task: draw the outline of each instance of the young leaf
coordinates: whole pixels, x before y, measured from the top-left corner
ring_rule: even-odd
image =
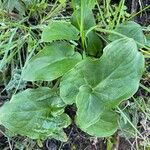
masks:
[[[80,27],[83,26],[83,29],[84,31],[89,29],[91,27],[96,25],[94,16],[92,10],[94,8],[96,1],[97,0],[72,0],[72,4],[74,8],[74,12],[71,19],[72,24],[78,28],[80,31]]]
[[[104,50],[104,52],[101,58],[94,60],[90,59],[86,59],[82,61],[66,74],[64,76],[60,84],[60,95],[66,104],[76,103],[78,111],[77,112],[78,124],[84,129],[85,129],[92,125],[96,123],[100,116],[107,110],[114,108],[122,101],[127,99],[133,95],[137,91],[142,73],[144,69],[144,58],[142,54],[138,51],[137,46],[134,40],[128,38],[124,38],[115,41],[109,44]]]
[[[66,3],[66,0],[60,0],[58,1],[62,4]]]
[[[93,31],[92,30],[89,34],[88,32],[87,39],[87,44],[86,48],[87,54],[91,56],[100,57],[102,53],[103,43],[99,36]]]
[[[88,0],[83,1],[79,0],[72,0],[72,3],[74,7],[74,12],[71,19],[71,23],[77,28],[79,29],[81,33],[80,34],[82,38],[86,44],[86,51],[88,55],[98,57],[101,55],[102,46],[102,42],[100,38],[98,36],[94,31],[92,31],[85,37],[86,32],[92,27],[96,25],[95,19],[92,10],[94,8],[96,0]]]
[[[44,30],[43,28],[42,37],[42,41],[46,42],[50,42],[56,40],[78,40],[79,36],[78,37],[79,31],[72,25],[71,24],[71,23],[64,21],[52,21]]]
[[[94,16],[92,10],[88,8],[86,8],[83,10],[82,17],[81,14],[81,8],[79,8],[75,10],[71,18],[71,23],[79,30],[80,30],[81,24],[81,19],[83,22],[83,30],[87,30],[91,27],[95,26],[96,25]]]
[[[64,104],[60,98],[50,89],[45,87],[41,88],[35,89],[28,89],[18,94],[14,95],[10,101],[10,102],[5,103],[0,109],[0,124],[4,125],[4,126],[12,132],[16,134],[19,134],[34,139],[44,139],[47,137],[55,137],[55,138],[66,134],[63,133],[63,128],[67,127],[70,123],[70,119],[67,115],[63,113],[64,105]],[[57,114],[55,113],[59,111],[59,115],[53,117],[53,113]],[[56,104],[55,101],[59,101]],[[66,135],[64,138],[66,139]]]
[[[72,0],[72,5],[75,7],[81,7],[93,9],[96,3],[96,0],[83,0],[85,1],[81,0]]]
[[[114,31],[124,35],[130,38],[132,38],[136,41],[144,45],[145,45],[146,40],[144,34],[142,30],[142,27],[138,24],[137,23],[132,21],[128,21],[128,22],[123,23],[117,26],[114,30]],[[122,38],[121,36],[114,34],[110,34],[109,39],[112,41],[116,41],[114,40]]]
[[[24,67],[23,73],[22,75],[24,80],[32,81],[43,80],[47,81],[51,81],[61,76],[72,68],[81,60],[81,56],[78,52],[74,52],[74,47],[68,43],[66,42],[62,42],[62,41],[60,42],[54,42],[47,46],[30,60],[25,68]]]

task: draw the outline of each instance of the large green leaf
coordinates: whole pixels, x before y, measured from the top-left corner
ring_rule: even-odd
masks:
[[[25,68],[24,67],[23,73],[22,75],[25,80],[31,81],[42,80],[51,81],[61,76],[68,71],[73,67],[81,60],[81,56],[78,52],[74,52],[74,47],[68,43],[66,42],[62,42],[62,41],[60,42],[54,42],[47,46],[30,60]]]
[[[68,104],[76,103],[78,109],[77,113],[78,123],[83,129],[86,129],[93,124],[95,124],[104,112],[108,111],[110,109],[114,108],[122,101],[127,99],[133,95],[137,91],[144,67],[144,58],[142,54],[138,51],[137,46],[134,40],[128,38],[124,38],[115,41],[111,43],[104,49],[104,53],[100,59],[86,59],[82,61],[66,74],[64,76],[60,84],[60,94],[65,103]]]
[[[146,42],[146,40],[144,34],[142,30],[142,27],[138,24],[137,23],[132,21],[128,21],[128,22],[123,23],[117,26],[114,30],[114,31],[126,36],[130,38],[132,38],[136,41],[144,45]],[[111,34],[109,37],[110,40],[113,41],[117,39],[123,38],[120,36],[115,34]]]
[[[106,137],[110,136],[115,133],[118,128],[118,118],[117,114],[112,111],[104,111],[98,119],[96,123],[94,123],[90,126],[86,128],[83,128],[80,124],[80,122],[79,124],[77,119],[77,122],[78,126],[85,132],[86,132],[91,135],[93,136],[100,137]]]
[[[50,42],[54,40],[78,40],[79,36],[78,37],[79,31],[72,25],[71,24],[71,23],[63,21],[52,21],[47,27],[43,29],[42,36],[42,41],[46,42]]]
[[[65,106],[61,99],[50,89],[45,87],[42,88],[34,89],[28,89],[13,96],[10,102],[5,103],[0,109],[0,124],[4,125],[4,126],[12,132],[16,134],[21,134],[19,135],[27,136],[33,139],[44,139],[47,137],[54,137],[60,139],[62,136],[61,140],[66,139],[66,135],[63,132],[63,128],[67,127],[70,123],[70,119],[67,115],[63,113],[64,107]]]
[[[89,85],[93,90],[93,87],[96,92],[101,90],[103,94],[104,99],[108,101],[103,100],[105,103],[108,102],[108,105],[110,102],[114,103],[114,97],[116,100],[116,95],[119,97],[119,92],[121,97],[122,93],[126,93],[126,92],[130,90],[132,91],[136,91],[138,87],[138,83],[140,79],[144,66],[144,59],[143,55],[139,52],[138,52],[136,44],[132,39],[124,38],[122,38],[111,43],[107,46],[105,47],[104,52],[104,53],[100,59],[90,59],[90,58],[83,60],[79,63],[72,69],[66,74],[64,75],[60,84],[60,93],[65,103],[70,104],[74,103],[79,90],[79,88],[83,85]],[[114,94],[113,90],[116,91],[116,94],[117,95]],[[133,84],[130,84],[132,80]],[[119,90],[123,92],[120,93]],[[110,92],[112,96],[109,95]],[[117,88],[120,87],[122,88]],[[126,90],[127,87],[127,91]]]

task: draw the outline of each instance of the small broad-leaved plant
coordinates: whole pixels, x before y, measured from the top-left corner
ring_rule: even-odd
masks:
[[[96,25],[92,10],[95,5],[94,0],[82,1],[72,0],[74,12],[71,18],[71,22],[63,20],[52,20],[49,25],[43,29],[42,36],[42,41],[48,45],[31,58],[24,68],[22,75],[23,79],[27,81],[50,81],[57,80],[59,77],[60,84],[57,89],[51,89],[47,87],[43,87],[35,89],[28,89],[12,96],[12,99],[3,106],[0,110],[0,124],[4,125],[8,130],[14,133],[29,137],[33,139],[43,139],[50,137],[64,141],[67,139],[63,129],[67,127],[71,122],[69,116],[64,113],[64,109],[67,105],[76,104],[77,110],[75,121],[79,128],[90,135],[98,137],[106,137],[115,133],[118,128],[119,115],[115,111],[115,110],[121,102],[129,98],[138,90],[139,84],[144,68],[144,56],[138,50],[141,46],[145,44],[145,38],[141,26],[136,23],[131,21],[123,23],[116,27],[113,32],[108,32],[107,37],[108,43],[102,52],[103,44],[101,39],[97,34],[96,30],[100,31],[98,26],[95,30],[89,30]],[[79,43],[84,51],[78,51],[76,47],[72,43],[76,43]]]

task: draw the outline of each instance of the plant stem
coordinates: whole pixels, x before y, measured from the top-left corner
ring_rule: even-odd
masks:
[[[145,139],[143,136],[137,129],[129,119],[122,110],[118,107],[117,108],[120,113],[128,122],[139,135],[142,139]]]
[[[150,93],[150,89],[145,86],[144,85],[140,83],[140,87],[141,87],[149,93]]]

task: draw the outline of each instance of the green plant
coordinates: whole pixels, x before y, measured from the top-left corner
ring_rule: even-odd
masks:
[[[48,26],[42,28],[41,40],[45,46],[38,53],[25,63],[21,76],[25,81],[40,81],[57,82],[52,88],[45,87],[34,89],[28,89],[13,96],[10,101],[5,104],[0,110],[0,123],[12,132],[35,139],[42,140],[48,137],[50,137],[65,141],[66,139],[63,129],[71,123],[69,117],[64,113],[64,109],[67,105],[76,104],[77,110],[75,121],[78,126],[84,131],[93,136],[100,137],[106,137],[115,133],[118,128],[119,116],[117,113],[118,105],[123,101],[133,96],[138,89],[140,80],[144,69],[144,56],[141,52],[148,54],[149,54],[145,36],[142,31],[142,27],[133,21],[121,23],[115,26],[115,30],[105,29],[97,25],[92,11],[97,3],[95,0],[82,1],[72,0],[72,4],[74,11],[70,21],[64,20],[51,20]],[[102,38],[98,35],[105,33],[108,43],[104,42]],[[103,49],[106,44],[107,46]]]
[[[40,0],[23,0],[25,1],[19,0],[13,0],[15,1],[9,0],[0,0],[0,4],[1,4],[0,8],[5,10],[9,12],[10,13],[12,13],[14,10],[18,12],[18,13],[21,17],[25,16],[25,13],[29,10],[30,13],[28,14],[35,14],[35,12],[38,13],[47,7],[47,5],[46,0],[38,1]]]

